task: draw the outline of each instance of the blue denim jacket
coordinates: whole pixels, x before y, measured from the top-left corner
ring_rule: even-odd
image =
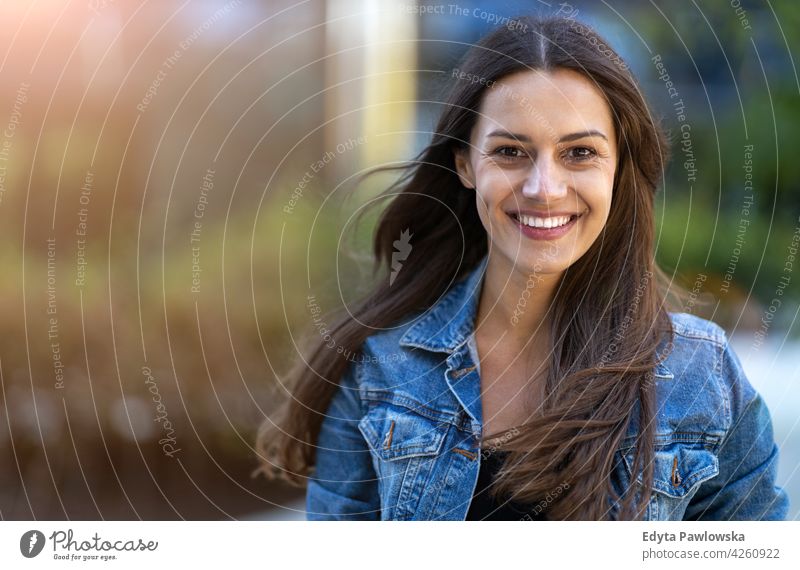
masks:
[[[477,481],[481,456],[479,442],[482,426],[479,372],[468,345],[473,328],[487,258],[466,277],[451,287],[435,306],[400,327],[371,335],[364,343],[362,356],[350,362],[323,421],[317,444],[316,468],[308,482],[306,506],[308,520],[465,520]],[[723,329],[712,322],[684,313],[670,313],[675,332],[671,354],[655,369],[657,407],[656,446],[652,496],[645,514],[645,520],[784,520],[788,510],[788,496],[775,484],[778,457],[769,410],[747,379]],[[611,483],[619,493],[629,486],[637,422],[635,416],[618,452]]]

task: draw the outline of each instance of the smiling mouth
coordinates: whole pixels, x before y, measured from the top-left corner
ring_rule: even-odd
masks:
[[[538,229],[553,229],[562,227],[570,224],[583,214],[575,214],[559,216],[541,217],[536,216],[522,215],[517,212],[511,212],[507,214],[516,222],[521,225]]]

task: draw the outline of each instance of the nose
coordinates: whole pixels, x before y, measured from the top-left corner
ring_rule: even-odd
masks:
[[[523,196],[542,202],[554,201],[566,197],[567,193],[567,182],[560,172],[559,168],[550,161],[543,158],[535,161],[524,183],[522,190]]]

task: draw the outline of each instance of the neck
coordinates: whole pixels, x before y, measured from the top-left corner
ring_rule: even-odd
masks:
[[[475,322],[475,329],[497,338],[502,334],[506,346],[513,346],[520,349],[529,348],[532,339],[547,339],[552,315],[548,310],[562,274],[545,274],[528,271],[524,268],[515,265],[501,255],[489,255]]]

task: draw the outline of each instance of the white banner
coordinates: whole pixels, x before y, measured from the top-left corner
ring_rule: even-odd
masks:
[[[217,566],[275,568],[303,567],[351,570],[361,568],[420,570],[440,565],[467,564],[471,567],[510,568],[510,564],[523,564],[528,567],[547,565],[623,568],[800,568],[798,549],[800,522],[732,522],[710,523],[672,522],[655,523],[529,522],[305,522],[85,522],[34,521],[0,523],[0,567],[14,569],[53,567],[70,568],[167,568],[193,562],[205,568]]]

